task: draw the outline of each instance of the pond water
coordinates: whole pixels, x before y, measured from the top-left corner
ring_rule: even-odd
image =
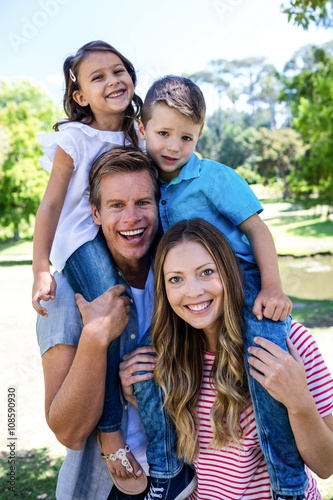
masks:
[[[328,256],[322,256],[295,258],[291,257],[279,257],[279,266],[284,292],[288,295],[304,299],[333,300],[333,255]]]

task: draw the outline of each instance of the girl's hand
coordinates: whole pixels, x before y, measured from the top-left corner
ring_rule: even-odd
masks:
[[[152,355],[155,351],[152,346],[142,346],[144,347],[139,347],[130,353],[123,356],[123,360],[119,366],[119,375],[121,382],[124,398],[136,407],[137,405],[134,394],[133,385],[134,383],[150,379],[154,376],[153,372],[156,364],[156,357]],[[139,374],[135,372],[140,372]]]
[[[306,407],[312,399],[312,397],[308,389],[306,375],[302,359],[291,340],[287,337],[287,343],[290,353],[288,353],[272,342],[261,337],[255,337],[255,341],[258,347],[250,347],[248,350],[250,354],[248,361],[251,366],[250,371],[250,375],[264,387],[274,399],[285,405],[289,412],[298,411]]]
[[[44,271],[39,273],[35,278],[33,286],[32,295],[32,304],[37,313],[44,317],[48,316],[46,308],[42,307],[40,303],[41,300],[46,301],[50,300],[54,300],[56,293],[56,282],[52,274]]]

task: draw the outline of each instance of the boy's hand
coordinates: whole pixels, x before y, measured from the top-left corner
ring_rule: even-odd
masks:
[[[35,278],[32,291],[32,304],[37,313],[44,317],[48,316],[46,308],[42,307],[40,303],[41,300],[46,301],[50,300],[54,300],[56,293],[56,282],[53,276],[48,272],[39,272]]]
[[[265,288],[260,290],[260,292],[256,298],[254,304],[252,311],[259,321],[265,318],[275,321],[282,321],[286,319],[291,312],[292,308],[292,304],[291,300],[287,297],[281,289],[271,288],[273,289]]]

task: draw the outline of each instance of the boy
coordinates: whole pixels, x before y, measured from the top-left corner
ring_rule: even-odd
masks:
[[[156,81],[148,91],[142,110],[142,116],[139,128],[142,139],[146,140],[147,152],[158,168],[161,181],[160,217],[164,231],[179,220],[200,217],[210,222],[220,229],[230,242],[243,270],[245,298],[244,319],[244,352],[253,344],[255,335],[265,337],[287,350],[286,339],[290,329],[291,302],[282,289],[275,246],[270,231],[258,215],[263,210],[261,204],[247,184],[235,171],[226,166],[208,159],[199,159],[193,152],[202,133],[205,117],[205,103],[203,95],[198,86],[188,79],[170,75]],[[286,409],[269,395],[253,378],[249,376],[249,387],[254,406],[261,444],[268,467],[275,500],[284,499],[303,500],[307,482],[303,462],[296,448]],[[251,374],[249,367],[246,360],[247,371]]]

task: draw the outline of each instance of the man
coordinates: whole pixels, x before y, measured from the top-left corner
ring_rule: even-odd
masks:
[[[107,371],[106,351],[111,341],[120,335],[121,353],[129,353],[138,346],[138,324],[146,321],[142,345],[147,343],[152,308],[153,284],[149,250],[157,233],[158,223],[158,184],[157,175],[144,154],[132,148],[118,148],[104,154],[94,166],[94,174],[101,164],[120,165],[120,170],[113,166],[110,173],[104,170],[103,176],[94,175],[91,187],[91,199],[98,199],[92,207],[94,220],[101,227],[114,262],[119,284],[91,303],[86,302],[82,296],[77,296],[77,304],[82,315],[83,329],[73,293],[63,275],[57,275],[57,298],[48,304],[48,318],[39,316],[37,322],[37,334],[41,352],[45,384],[45,405],[47,422],[61,443],[70,448],[59,475],[56,495],[59,500],[76,499],[109,499],[128,498],[117,494],[110,494],[112,483],[107,466],[102,461],[96,438],[96,425],[102,412]],[[147,469],[145,461],[146,438],[134,407],[124,403],[122,432],[141,466]],[[134,290],[143,290],[146,297],[143,307],[139,308],[133,298]],[[193,477],[187,470],[182,484],[177,483],[177,488],[185,491],[189,484],[193,485]],[[168,488],[161,498],[187,498],[171,492],[169,479]],[[150,347],[141,347],[142,352],[147,352],[147,365],[142,364],[142,370],[151,369],[149,362]],[[123,166],[129,155],[133,155],[131,166],[127,171]],[[179,461],[171,462],[170,470],[179,472]],[[148,381],[152,377],[151,372],[140,378]],[[50,321],[51,316],[56,317],[57,321]],[[143,397],[145,391],[139,391]],[[158,417],[153,413],[152,418]]]

